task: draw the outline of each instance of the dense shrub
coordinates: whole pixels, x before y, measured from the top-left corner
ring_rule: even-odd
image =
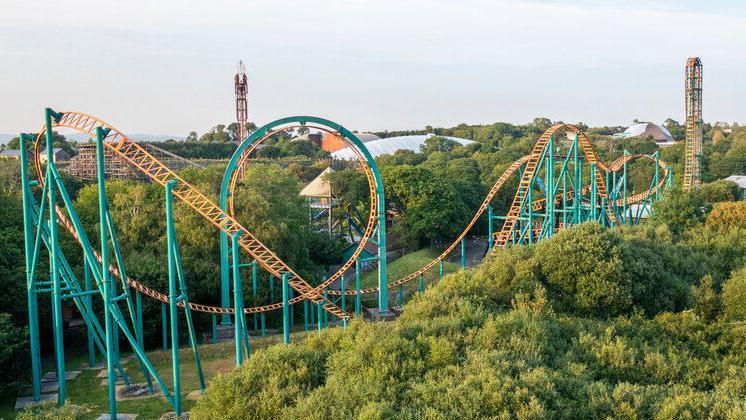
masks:
[[[396,322],[367,324],[354,320],[347,329],[338,328],[311,335],[303,341],[256,352],[246,365],[212,383],[190,414],[195,418],[539,418],[742,418],[746,413],[746,326],[710,322],[697,311],[665,312],[687,308],[690,288],[702,275],[683,260],[699,250],[649,238],[664,233],[652,228],[613,233],[589,223],[566,231],[539,245],[506,249],[476,268],[448,275],[436,286],[413,298]],[[695,289],[699,302],[714,302],[719,296],[712,279],[704,278]],[[745,272],[731,280],[746,283]],[[602,286],[605,297],[589,289]]]
[[[746,320],[746,268],[733,272],[730,278],[724,283],[722,296],[723,304],[723,309],[726,317],[731,320],[737,320],[742,321]]]

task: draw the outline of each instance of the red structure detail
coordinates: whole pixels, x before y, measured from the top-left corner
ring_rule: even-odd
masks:
[[[248,135],[247,129],[248,117],[248,111],[247,102],[248,88],[247,77],[244,64],[241,60],[238,65],[237,73],[234,78],[234,82],[236,99],[236,117],[238,126],[237,133],[237,137],[235,141],[236,145],[240,144]]]

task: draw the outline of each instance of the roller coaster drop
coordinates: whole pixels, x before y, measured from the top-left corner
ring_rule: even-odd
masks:
[[[378,295],[378,314],[389,313],[388,289],[401,288],[410,281],[419,280],[419,291],[425,290],[425,273],[439,265],[442,278],[445,258],[461,244],[461,266],[465,266],[465,237],[484,212],[488,212],[489,248],[495,249],[512,244],[529,244],[553,235],[558,229],[592,220],[607,226],[638,223],[648,205],[659,197],[662,189],[671,185],[672,169],[655,155],[625,155],[608,166],[599,160],[588,139],[575,125],[555,124],[540,137],[531,153],[510,165],[497,180],[464,230],[439,256],[415,272],[393,281],[387,281],[385,208],[383,182],[372,156],[352,132],[333,122],[315,117],[288,117],[268,124],[251,134],[236,150],[224,174],[219,206],[122,133],[96,117],[74,112],[59,113],[47,108],[44,125],[35,140],[35,181],[28,175],[25,151],[34,136],[21,134],[21,164],[28,302],[34,400],[40,399],[41,375],[37,295],[51,294],[57,378],[59,382],[58,403],[63,405],[66,395],[62,310],[62,301],[71,298],[88,326],[90,364],[94,364],[97,349],[107,360],[109,409],[113,419],[116,414],[116,381],[119,376],[127,387],[131,383],[119,360],[119,333],[125,336],[153,393],[153,380],[178,415],[182,414],[179,364],[178,309],[184,308],[189,338],[202,391],[205,385],[191,312],[212,313],[214,340],[216,319],[219,314],[226,325],[234,314],[236,361],[241,364],[250,350],[246,313],[263,316],[265,312],[282,309],[284,342],[290,341],[291,304],[304,302],[304,328],[308,330],[309,307],[319,329],[328,324],[328,313],[336,316],[345,326],[350,316],[347,312],[347,297],[354,297],[354,314],[361,315],[361,295]],[[371,190],[368,222],[355,253],[338,271],[313,288],[234,218],[234,193],[241,180],[241,169],[254,149],[277,132],[304,126],[335,133],[354,149]],[[165,188],[169,294],[152,289],[127,276],[112,217],[108,211],[104,173],[105,148]],[[93,248],[51,155],[44,167],[38,153],[51,142],[53,128],[72,128],[97,140],[100,252]],[[219,229],[221,249],[221,307],[189,302],[173,216],[174,197],[187,204]],[[162,302],[165,345],[166,349],[166,318],[170,318],[173,390],[169,388],[144,352],[142,295]],[[258,267],[282,281],[282,301],[254,307],[244,307],[241,277],[242,267],[252,268],[253,292],[256,297]],[[627,165],[636,158],[654,161],[655,173],[646,191],[628,196]],[[378,249],[378,287],[360,288],[360,252],[374,235]],[[84,260],[83,286],[60,246],[58,226],[63,226],[82,247]],[[505,216],[496,216],[490,203],[498,192],[516,172],[520,179],[510,208]],[[49,279],[41,280],[38,270],[42,244],[48,252]],[[93,296],[102,296],[104,313],[103,328],[93,308]],[[355,289],[347,290],[344,274],[355,265]],[[240,249],[246,251],[253,261],[241,264]],[[232,279],[234,294],[232,307],[229,292]],[[495,221],[502,221],[501,230],[494,230]],[[38,200],[31,188],[42,190]]]

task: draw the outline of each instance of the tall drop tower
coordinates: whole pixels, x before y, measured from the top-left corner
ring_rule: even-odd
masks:
[[[685,167],[684,172],[683,187],[684,191],[689,191],[696,187],[700,184],[701,170],[702,136],[703,138],[702,127],[702,61],[697,57],[690,57],[687,61],[686,66],[685,93],[686,115]]]
[[[248,136],[247,129],[248,116],[247,101],[248,88],[247,77],[244,64],[241,60],[238,65],[237,72],[234,78],[234,82],[236,99],[236,115],[238,127],[237,132],[236,145],[240,144]]]

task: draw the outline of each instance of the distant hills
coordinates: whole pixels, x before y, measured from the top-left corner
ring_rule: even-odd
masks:
[[[181,141],[185,139],[185,136],[169,135],[158,135],[150,134],[134,133],[132,134],[127,134],[128,137],[134,140],[149,142],[160,142],[172,139]],[[82,142],[87,141],[89,137],[86,134],[74,133],[73,134],[65,135],[67,139],[71,141]],[[14,137],[18,135],[16,134],[0,133],[0,144],[6,144]]]

